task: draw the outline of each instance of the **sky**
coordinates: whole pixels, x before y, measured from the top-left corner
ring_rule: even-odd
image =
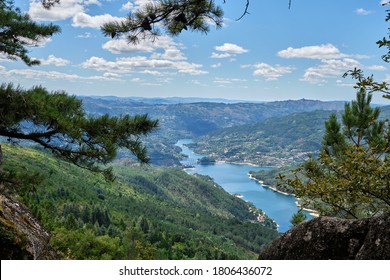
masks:
[[[245,8],[246,0],[215,1],[224,9],[224,25],[219,30],[210,25],[210,32],[206,34],[183,31],[179,36],[171,37],[164,35],[153,42],[148,41],[137,45],[131,45],[123,38],[113,40],[103,36],[99,26],[108,21],[119,21],[149,0],[61,0],[61,5],[49,10],[43,9],[38,0],[15,0],[16,5],[29,14],[33,20],[43,23],[51,22],[61,27],[62,32],[30,49],[30,56],[41,60],[41,65],[29,67],[19,61],[12,61],[0,54],[0,82],[12,82],[26,88],[41,85],[52,91],[63,90],[73,95],[96,96],[183,97],[225,98],[239,100],[268,101],[293,99],[340,100],[350,101],[355,98],[354,80],[342,77],[345,72],[356,67],[361,68],[368,75],[373,74],[378,81],[390,81],[390,65],[382,61],[381,56],[386,53],[386,49],[378,47],[375,42],[387,35],[389,23],[385,22],[386,8],[380,5],[387,0],[333,0],[327,1],[305,0],[292,0],[292,6],[288,8],[288,0],[251,0],[247,15],[238,20]],[[390,104],[390,100],[383,99],[380,93],[375,93],[373,103]]]

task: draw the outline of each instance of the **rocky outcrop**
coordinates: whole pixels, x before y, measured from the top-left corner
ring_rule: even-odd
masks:
[[[259,255],[259,259],[276,260],[307,260],[312,259],[316,260],[333,259],[337,260],[356,259],[390,259],[390,212],[380,216],[364,219],[351,220],[328,217],[320,217],[307,221],[296,226],[275,240]]]
[[[10,196],[0,195],[0,257],[2,260],[23,259],[55,259],[58,257],[49,244],[50,236],[33,216],[31,212],[27,207]]]

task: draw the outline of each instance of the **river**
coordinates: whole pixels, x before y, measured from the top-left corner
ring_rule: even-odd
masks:
[[[258,208],[262,210],[279,225],[278,232],[284,232],[291,228],[290,220],[293,214],[297,212],[296,200],[293,196],[283,195],[263,186],[254,180],[250,179],[248,175],[249,171],[257,171],[266,169],[266,168],[243,164],[219,163],[211,165],[201,165],[196,163],[196,160],[204,156],[195,153],[184,144],[190,144],[192,140],[184,139],[178,141],[176,145],[182,149],[182,153],[189,157],[180,162],[184,165],[192,165],[196,167],[185,171],[190,174],[196,173],[212,177],[216,183],[223,187],[226,191],[232,194],[239,194],[243,196],[243,199],[252,203]],[[306,216],[310,219],[310,214],[305,212]]]

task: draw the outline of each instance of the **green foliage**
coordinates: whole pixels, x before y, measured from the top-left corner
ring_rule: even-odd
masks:
[[[368,217],[388,211],[390,207],[390,166],[389,162],[390,142],[389,125],[387,121],[378,120],[380,109],[370,107],[371,94],[367,94],[362,87],[355,101],[345,105],[345,111],[342,117],[342,126],[338,122],[336,116],[332,115],[325,124],[326,130],[323,140],[323,148],[318,158],[311,158],[295,171],[295,178],[284,180],[289,188],[293,188],[295,195],[302,199],[305,206],[313,207],[322,214],[340,216],[349,218]]]
[[[209,20],[217,27],[221,27],[223,13],[220,7],[215,5],[215,1],[203,0],[161,0],[147,5],[142,9],[130,15],[122,22],[113,22],[102,25],[102,30],[104,35],[113,38],[119,38],[124,34],[129,42],[135,44],[141,40],[150,39],[154,40],[157,36],[161,35],[161,30],[165,30],[170,35],[176,35],[180,33],[184,30],[198,31],[206,33],[209,31]]]
[[[291,219],[290,222],[293,226],[295,226],[301,223],[307,218],[305,214],[301,211],[296,211],[298,212],[294,214]]]
[[[202,157],[202,158],[198,160],[198,163],[202,165],[211,165],[216,163],[215,159],[214,159],[210,157]]]
[[[52,234],[51,243],[63,259],[254,259],[264,246],[278,235],[273,222],[268,218],[264,224],[255,222],[257,215],[261,212],[246,202],[227,193],[208,177],[189,175],[179,169],[158,169],[146,166],[127,168],[121,165],[112,165],[118,177],[112,183],[95,174],[54,157],[47,153],[30,148],[13,146],[3,143],[4,153],[4,169],[23,169],[27,172],[40,172],[45,178],[36,188],[36,192],[29,192],[15,187],[15,191],[30,208],[35,215]]]
[[[8,84],[1,84],[0,89],[0,135],[12,139],[28,140],[36,143],[49,150],[59,157],[69,161],[78,166],[97,172],[101,172],[108,178],[112,178],[111,168],[105,168],[101,167],[115,158],[118,148],[126,148],[142,162],[148,162],[146,150],[141,141],[140,136],[146,135],[155,129],[158,125],[158,121],[149,119],[147,115],[139,115],[132,117],[128,115],[112,117],[105,115],[97,117],[87,117],[80,100],[63,92],[48,92],[45,88],[37,87],[27,90]]]
[[[345,73],[343,77],[350,76],[357,81],[354,87],[357,91],[356,100],[346,105],[342,119],[343,130],[334,115],[325,123],[326,131],[323,141],[323,150],[317,159],[310,158],[306,163],[296,170],[296,174],[301,173],[307,178],[297,177],[285,180],[288,186],[293,188],[297,196],[302,198],[305,204],[315,208],[322,214],[328,214],[352,218],[367,217],[382,213],[390,210],[390,124],[388,120],[378,120],[380,112],[379,108],[371,108],[372,93],[382,93],[384,98],[390,98],[389,86],[387,82],[377,82],[372,75],[366,77],[361,69],[356,68]],[[382,40],[377,41],[378,47],[385,47],[390,50],[390,42],[385,36]],[[382,57],[385,62],[390,62],[390,51]],[[390,10],[387,10],[387,22],[390,18]],[[382,5],[389,5],[388,1]]]
[[[0,0],[0,53],[6,54],[9,59],[15,59],[19,58],[29,66],[39,64],[39,60],[31,59],[28,55],[27,47],[30,47],[38,45],[40,41],[52,36],[56,33],[60,33],[60,28],[51,24],[37,24],[31,20],[28,14],[22,14],[19,8],[15,8],[13,0]]]
[[[262,103],[234,103],[194,102],[198,100],[178,99],[141,99],[109,97],[111,98],[82,97],[85,110],[90,114],[96,115],[109,114],[115,116],[127,113],[130,106],[132,114],[142,114],[147,113],[151,118],[159,120],[160,128],[142,140],[148,148],[151,164],[167,166],[179,165],[180,151],[174,144],[180,139],[192,139],[206,134],[210,134],[211,141],[201,139],[196,142],[200,144],[199,149],[206,149],[208,154],[215,153],[220,157],[224,156],[231,157],[238,155],[241,151],[246,152],[246,157],[253,157],[253,164],[262,158],[268,160],[262,164],[268,165],[277,162],[279,158],[287,159],[297,154],[290,147],[298,146],[310,151],[319,151],[323,128],[323,123],[330,114],[320,113],[317,118],[314,113],[307,116],[295,114],[292,117],[296,123],[287,124],[288,118],[282,117],[294,113],[318,110],[342,110],[344,103],[340,102],[324,102],[309,100],[286,101]],[[293,143],[288,137],[287,132],[300,137]],[[118,156],[123,158],[128,155],[123,151],[119,151]],[[263,150],[264,154],[257,154],[256,148]],[[281,127],[277,134],[273,136],[275,129]],[[269,160],[265,157],[269,152],[274,154],[270,155]],[[260,136],[256,134],[259,130],[264,132]],[[229,153],[225,155],[224,148],[229,149]],[[253,124],[268,119],[265,123]],[[304,133],[313,133],[309,137]],[[226,139],[230,135],[233,141]],[[224,139],[220,138],[218,134],[222,134]],[[233,133],[235,128],[238,133]],[[226,160],[235,161],[230,158]],[[226,130],[219,130],[226,127]]]
[[[387,54],[383,55],[382,58],[385,62],[390,62],[390,33],[388,33],[388,38],[384,37],[382,38],[384,39],[379,40],[376,42],[379,47],[386,47],[388,50]],[[387,10],[386,22],[388,22],[390,19],[390,10]],[[390,2],[386,2],[381,5],[385,6],[390,4]],[[387,95],[386,93],[387,98],[390,98],[390,94],[387,90]]]
[[[281,117],[270,118],[254,124],[249,124],[227,128],[205,136],[198,138],[191,148],[195,148],[195,151],[204,154],[211,154],[218,159],[225,160],[231,162],[247,162],[263,166],[271,166],[280,167],[294,164],[302,162],[309,154],[317,154],[321,147],[321,138],[324,131],[323,123],[333,111],[315,111],[313,112],[296,113]]]

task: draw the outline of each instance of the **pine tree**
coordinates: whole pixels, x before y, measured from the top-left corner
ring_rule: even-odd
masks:
[[[348,218],[367,217],[390,210],[390,145],[389,122],[379,119],[380,109],[371,107],[372,94],[367,94],[364,88],[359,89],[356,100],[345,104],[345,110],[342,116],[342,125],[337,120],[336,115],[331,115],[329,120],[325,124],[326,131],[323,140],[323,148],[318,158],[311,158],[295,171],[296,175],[294,179],[286,180],[287,185],[294,189],[296,195],[302,199],[305,206],[313,207],[322,214],[339,216]]]
[[[300,210],[294,214],[291,219],[290,222],[293,226],[295,226],[301,223],[307,218],[305,214]]]
[[[8,84],[1,84],[0,89],[0,135],[13,140],[28,140],[40,145],[52,152],[57,156],[78,166],[97,172],[102,172],[107,178],[112,179],[111,169],[103,166],[114,159],[118,148],[125,148],[129,150],[143,163],[148,163],[147,151],[141,141],[140,137],[153,131],[158,125],[158,121],[149,119],[147,115],[125,116],[111,116],[105,115],[97,117],[88,117],[83,109],[81,101],[74,96],[70,96],[63,92],[50,92],[42,87],[34,87],[28,90]]]
[[[82,106],[82,102],[74,96],[70,96],[64,92],[49,92],[45,88],[38,86],[28,90],[12,84],[1,84],[0,89],[0,135],[12,141],[21,140],[31,141],[44,147],[52,152],[57,156],[89,170],[103,173],[109,179],[113,179],[112,169],[103,166],[114,159],[119,148],[129,149],[143,164],[148,162],[147,152],[140,139],[158,127],[158,121],[149,119],[147,115],[111,117],[107,115],[99,117],[88,117]],[[13,0],[0,0],[0,52],[6,55],[11,59],[20,59],[30,66],[39,64],[39,61],[29,58],[27,47],[35,46],[41,40],[52,36],[60,31],[58,26],[34,23],[27,14],[22,14],[19,8],[15,8]],[[9,183],[14,184],[24,176],[23,184],[30,183],[34,184],[39,178],[38,174],[34,174],[19,176],[12,170],[3,170],[3,152],[0,144],[0,183]],[[43,5],[48,9],[60,0],[42,0]]]
[[[141,40],[149,39],[153,40],[158,36],[162,34],[162,31],[166,31],[170,35],[177,35],[184,30],[197,31],[205,33],[209,31],[210,22],[218,28],[222,26],[222,22],[223,12],[221,8],[215,4],[215,1],[205,0],[163,0],[159,1],[155,1],[145,6],[141,9],[132,14],[129,14],[123,22],[114,22],[108,23],[102,26],[103,35],[113,38],[119,38],[124,34],[130,43],[136,44]]]
[[[0,53],[4,53],[10,59],[20,59],[29,66],[36,65],[40,63],[38,60],[32,59],[28,56],[28,51],[27,47],[35,46],[39,44],[39,41],[52,36],[60,31],[60,27],[50,24],[38,24],[30,19],[29,14],[22,14],[19,8],[15,8],[13,0],[0,0]]]

